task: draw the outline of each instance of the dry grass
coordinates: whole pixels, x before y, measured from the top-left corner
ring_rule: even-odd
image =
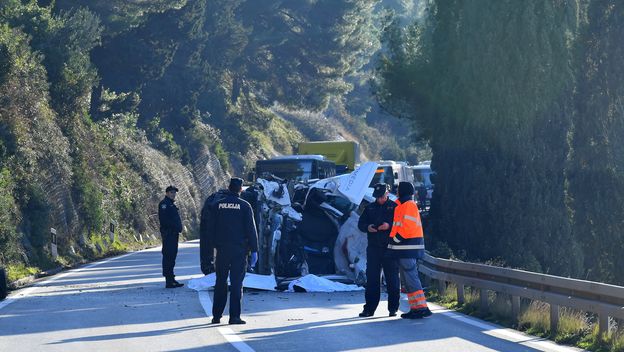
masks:
[[[518,319],[518,325],[521,330],[526,330],[528,333],[543,336],[547,335],[550,331],[550,305],[547,303],[539,301],[532,301],[526,309],[522,311]]]
[[[488,309],[486,313],[480,309],[480,289],[465,287],[464,292],[465,303],[460,306],[457,302],[457,285],[450,283],[442,293],[435,290],[429,291],[429,299],[448,308],[457,310],[463,313],[481,318],[524,331],[532,335],[543,337],[548,337],[559,343],[577,346],[591,351],[602,352],[624,352],[624,330],[618,322],[613,322],[614,327],[607,336],[600,336],[595,316],[582,311],[564,307],[560,307],[558,328],[554,337],[550,330],[550,305],[544,302],[523,300],[522,309],[516,325],[513,321],[510,295],[488,292]]]

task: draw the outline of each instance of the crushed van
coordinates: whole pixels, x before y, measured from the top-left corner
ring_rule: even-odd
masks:
[[[259,178],[240,195],[253,206],[259,241],[259,258],[255,273],[266,275],[275,275],[278,282],[286,285],[294,279],[312,274],[336,280],[361,284],[365,282],[367,236],[356,227],[359,217],[358,208],[374,200],[369,185],[378,167],[377,163],[367,162],[351,173],[308,183],[288,181],[275,177]]]

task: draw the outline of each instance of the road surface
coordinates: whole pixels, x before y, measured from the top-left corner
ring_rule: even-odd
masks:
[[[288,351],[511,351],[574,351],[569,348],[474,319],[431,305],[434,315],[426,320],[407,320],[387,317],[386,302],[381,303],[374,318],[357,318],[363,306],[363,292],[330,294],[247,291],[244,296],[243,317],[248,325],[227,326],[227,310],[220,325],[210,325],[212,291],[196,292],[187,288],[165,289],[160,264],[161,260],[160,247],[101,261],[57,275],[28,288],[13,292],[7,300],[0,302],[0,351]],[[184,282],[191,278],[200,277],[197,241],[180,244],[176,268],[177,280]],[[402,309],[406,309],[406,302],[402,302]]]

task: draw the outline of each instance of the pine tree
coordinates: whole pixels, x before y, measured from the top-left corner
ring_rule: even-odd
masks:
[[[576,32],[576,2],[532,2],[502,1],[488,2],[488,7],[479,1],[440,0],[434,4],[428,24],[433,30],[413,31],[398,49],[394,50],[395,56],[407,60],[406,64],[385,66],[399,70],[384,71],[387,80],[385,96],[415,111],[412,115],[424,126],[429,135],[434,155],[432,166],[438,173],[434,195],[435,233],[436,239],[447,242],[457,251],[466,251],[472,259],[486,260],[499,257],[508,265],[566,275],[579,273],[580,259],[578,247],[572,237],[566,203],[564,169],[568,152],[567,135],[569,130],[574,77],[570,62],[573,53],[568,41]],[[428,50],[424,56],[410,53],[416,50]]]
[[[624,47],[621,42],[624,37],[624,5],[620,2],[598,0],[589,2],[588,19],[579,47],[581,52],[578,89],[575,98],[577,112],[575,116],[572,141],[573,151],[571,165],[568,172],[570,181],[570,191],[574,213],[573,226],[575,237],[582,247],[585,255],[585,277],[595,280],[624,284],[624,258],[622,254],[624,243],[624,222],[622,216],[624,209],[624,95]]]

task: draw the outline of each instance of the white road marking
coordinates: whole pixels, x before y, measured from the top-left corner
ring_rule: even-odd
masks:
[[[504,328],[476,319],[464,315],[434,304],[428,303],[434,310],[432,311],[436,314],[440,314],[478,328],[483,330],[483,333],[494,337],[512,342],[529,347],[535,348],[544,351],[555,351],[562,352],[581,351],[581,349],[559,345],[549,340],[528,335],[512,329]]]
[[[217,329],[225,339],[236,349],[241,352],[256,352],[251,347],[244,342],[242,340],[231,328],[221,327]],[[198,296],[201,304],[207,317],[212,317],[212,302],[209,295],[207,291],[201,290],[203,291],[198,291]]]
[[[44,281],[38,282],[34,284],[30,287],[19,291],[9,297],[0,303],[0,310],[5,307],[19,300],[27,297],[40,286],[42,286],[58,280],[71,274],[81,272],[93,267],[111,262],[111,261],[121,259],[141,252],[138,251],[125,254],[120,256],[114,257],[109,258],[105,260],[92,263],[79,268],[70,270],[64,273],[56,275]]]
[[[241,340],[232,329],[223,327],[217,329],[225,338],[228,342],[234,346],[238,351],[243,352],[256,352]]]

